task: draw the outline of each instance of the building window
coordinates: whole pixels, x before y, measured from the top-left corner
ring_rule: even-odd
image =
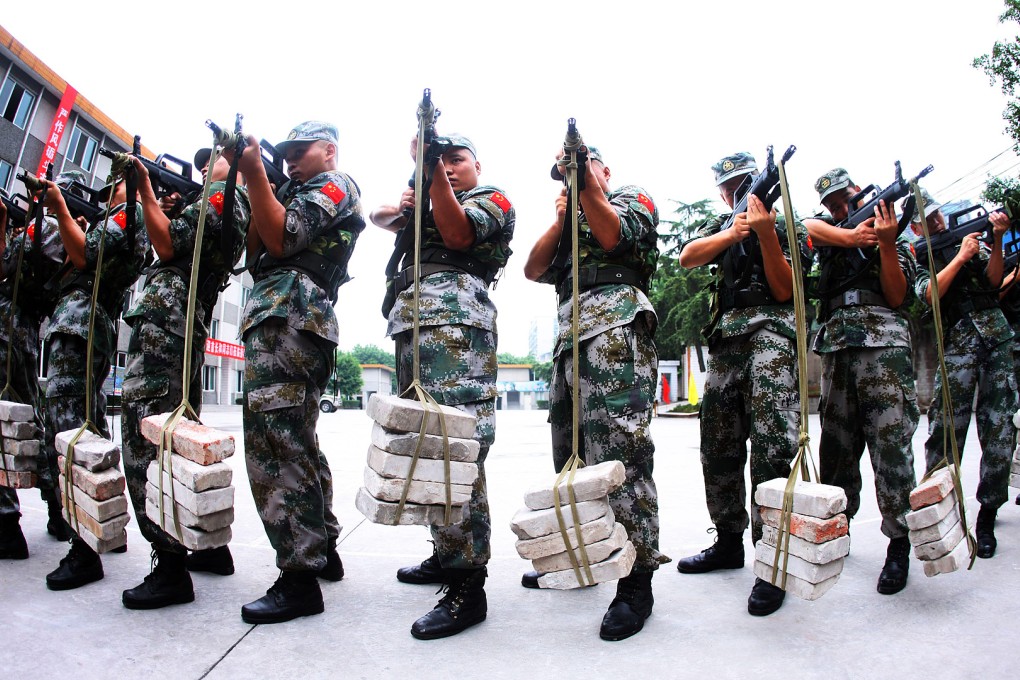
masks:
[[[3,117],[10,121],[20,128],[25,130],[36,97],[24,87],[9,77],[0,90],[0,107],[2,105]]]
[[[7,190],[10,179],[13,172],[13,166],[6,161],[0,159],[0,189]]]
[[[219,335],[219,319],[212,319],[210,323],[209,330],[209,338],[213,339],[217,339]]]
[[[252,293],[252,288],[245,286],[241,286],[241,307],[243,308],[246,304],[250,298]]]
[[[244,382],[244,370],[236,370],[236,392],[243,392]]]
[[[98,141],[79,127],[76,127],[72,134],[68,149],[69,149],[67,157],[74,163],[82,168],[87,172],[91,172],[95,157],[99,147]]]
[[[203,391],[215,392],[217,388],[217,366],[207,366],[203,366],[203,371],[202,375],[203,379]]]

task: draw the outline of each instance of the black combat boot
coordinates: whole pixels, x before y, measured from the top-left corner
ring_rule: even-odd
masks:
[[[328,581],[337,582],[343,579],[344,575],[344,570],[342,562],[334,544],[329,544],[326,555],[327,559],[326,565],[316,574],[318,578]]]
[[[186,554],[153,549],[150,575],[146,576],[141,584],[122,593],[122,603],[127,609],[142,610],[156,609],[175,604],[189,603],[194,601],[194,593],[192,581],[186,565]]]
[[[521,585],[526,588],[533,589],[538,589],[539,587],[538,579],[543,575],[542,572],[531,570],[523,574],[521,580]]]
[[[994,556],[997,546],[997,542],[994,532],[994,528],[997,512],[997,508],[985,505],[980,507],[975,526],[975,530],[977,545],[976,553],[977,557],[986,559]]]
[[[431,584],[442,585],[448,583],[448,575],[442,566],[435,548],[433,546],[433,554],[418,565],[397,569],[397,580],[404,583],[413,584]]]
[[[905,536],[891,539],[888,547],[886,560],[878,580],[877,591],[882,594],[896,594],[905,588],[908,577],[910,554],[910,544],[908,538]]]
[[[717,538],[714,544],[700,553],[689,557],[683,558],[678,561],[677,568],[680,573],[694,574],[705,573],[720,569],[741,569],[744,565],[744,550],[742,532],[736,533],[717,531]]]
[[[437,639],[454,635],[485,620],[487,613],[487,602],[484,587],[487,571],[483,567],[476,569],[453,569],[445,570],[445,576],[449,581],[443,588],[446,592],[432,611],[415,621],[411,628],[412,637],[423,640]]]
[[[63,516],[63,509],[56,489],[42,489],[40,493],[47,506],[48,515],[47,532],[58,541],[64,542],[69,541],[72,537],[69,525]]]
[[[748,613],[754,616],[767,616],[778,610],[783,604],[785,597],[785,591],[765,580],[757,577],[748,600]]]
[[[102,563],[99,555],[95,552],[80,538],[73,538],[69,552],[60,562],[58,568],[46,576],[47,587],[52,590],[57,591],[73,589],[103,579],[104,575]]]
[[[231,554],[228,545],[215,548],[194,551],[187,556],[186,563],[188,571],[210,573],[225,576],[232,575],[235,570]]]
[[[26,541],[20,526],[20,513],[0,516],[0,559],[22,560],[30,557]]]
[[[243,622],[254,624],[264,624],[284,622],[300,617],[320,614],[325,610],[321,591],[316,576],[316,571],[282,571],[280,576],[263,597],[243,606],[241,611]]]
[[[616,641],[628,638],[642,630],[645,621],[651,614],[654,602],[652,593],[651,582],[654,572],[633,573],[618,581],[616,595],[602,621],[600,631],[601,640]]]

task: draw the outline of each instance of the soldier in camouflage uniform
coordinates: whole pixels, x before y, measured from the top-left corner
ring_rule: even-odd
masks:
[[[491,523],[483,464],[495,437],[496,359],[497,340],[496,311],[487,289],[508,260],[515,222],[515,210],[499,188],[479,184],[480,166],[473,143],[462,135],[450,135],[445,153],[436,158],[429,187],[430,210],[423,216],[418,340],[421,384],[439,403],[454,406],[476,417],[475,439],[481,444],[477,461],[479,472],[463,521],[448,526],[432,525],[435,553],[418,565],[398,570],[397,578],[404,583],[447,583],[448,591],[433,610],[413,623],[411,635],[424,640],[450,636],[484,620],[488,608],[483,587],[490,554]],[[399,391],[407,390],[413,379],[413,238],[404,253],[403,269],[388,285],[394,300],[387,311],[388,333],[395,340]],[[414,189],[406,189],[399,205],[378,207],[370,216],[375,224],[390,231],[415,228],[403,211],[415,208]]]
[[[1009,323],[1014,335],[1012,349],[1014,378],[1020,386],[1020,286],[1016,285],[1017,271],[1014,264],[1007,262],[1004,267],[1007,272],[1004,278],[1003,285],[1004,289],[1000,296],[1000,302],[1003,313]],[[1020,436],[1017,436],[1017,428],[1014,427],[1014,445],[1020,445]],[[1015,500],[1015,505],[1020,505],[1020,493]]]
[[[979,233],[969,234],[961,242],[932,250],[939,290],[945,361],[953,410],[953,424],[959,452],[962,457],[977,390],[975,418],[982,452],[977,497],[980,507],[975,527],[978,557],[989,558],[995,554],[997,542],[993,532],[997,511],[1008,499],[1008,485],[1014,440],[1013,414],[1017,409],[1017,385],[1012,355],[1014,335],[1000,306],[998,292],[1003,276],[1002,236],[1009,226],[1009,218],[1001,211],[990,214],[993,237],[991,247],[979,241]],[[929,472],[944,459],[945,424],[942,396],[943,375],[940,370],[936,375],[933,400],[929,412],[929,437],[925,445],[926,463]],[[932,237],[946,230],[946,223],[939,204],[923,189],[928,229]],[[918,269],[915,288],[918,298],[931,304],[931,274],[923,264]],[[922,234],[919,212],[912,226],[915,233]]]
[[[45,216],[38,251],[34,237],[35,223],[8,235],[6,210],[0,202],[0,243],[4,244],[0,289],[0,346],[12,351],[10,385],[13,392],[3,396],[12,401],[15,395],[35,409],[35,420],[40,434],[43,426],[42,405],[38,379],[41,321],[52,313],[56,295],[43,287],[62,266],[65,255],[60,239],[56,220],[51,216]],[[19,524],[20,506],[16,490],[0,486],[0,559],[26,559],[29,555],[27,545]],[[49,517],[47,531],[61,542],[69,539],[68,527],[62,517],[61,506],[55,482],[45,457],[45,450],[41,448],[37,463],[37,478],[41,496],[47,504]],[[23,248],[24,252],[21,267],[17,309],[12,304],[19,251]],[[84,181],[84,176],[78,172],[67,172],[57,177],[59,186],[67,186],[71,180]],[[0,386],[7,383],[6,360],[0,357]],[[11,343],[8,332],[10,322],[14,337]]]
[[[818,287],[821,329],[816,336],[813,349],[822,359],[822,390],[819,407],[822,432],[819,447],[821,482],[844,488],[848,501],[846,514],[851,520],[859,509],[861,488],[860,460],[866,443],[873,465],[883,533],[890,539],[886,559],[877,584],[878,593],[893,594],[903,589],[907,582],[910,549],[905,518],[915,480],[911,442],[918,420],[908,321],[903,311],[911,300],[916,264],[907,242],[897,239],[898,226],[894,206],[882,204],[872,217],[853,230],[835,227],[848,216],[850,198],[860,191],[843,168],[837,168],[818,178],[814,186],[830,215],[804,221],[820,256],[821,272]]]
[[[800,420],[793,285],[786,220],[769,212],[754,194],[748,197],[747,211],[736,216],[731,228],[721,229],[730,215],[722,215],[706,223],[681,247],[680,264],[687,268],[714,264],[713,320],[704,333],[711,352],[701,410],[701,456],[708,508],[717,534],[716,543],[700,553],[678,561],[680,573],[704,573],[720,569],[740,569],[744,563],[743,533],[749,522],[744,480],[748,438],[750,442],[751,514],[752,544],[763,537],[760,509],[753,497],[759,483],[790,474],[790,462],[797,451]],[[723,200],[732,208],[740,198],[736,194],[742,185],[758,173],[754,157],[743,151],[722,159],[712,167]],[[785,592],[765,580],[757,578],[748,601],[748,612],[760,616],[771,614],[783,604]],[[809,268],[811,260],[802,226],[797,226],[802,265]]]
[[[618,459],[626,468],[625,483],[608,497],[617,521],[624,526],[638,553],[631,575],[619,580],[616,594],[600,626],[601,639],[618,641],[640,632],[653,607],[651,580],[659,565],[670,561],[658,548],[659,528],[657,492],[653,477],[654,447],[649,428],[657,380],[657,356],[653,338],[658,321],[646,292],[657,263],[657,207],[644,190],[632,185],[610,190],[611,172],[597,148],[588,146],[583,189],[579,191],[579,275],[578,330],[580,367],[573,366],[571,259],[557,256],[568,210],[566,188],[556,201],[557,219],[535,242],[524,270],[530,280],[555,285],[559,301],[558,328],[550,390],[550,416],[554,467],[559,472],[572,455],[572,372],[579,370],[580,392],[579,455],[588,466]],[[537,587],[537,573],[525,574],[523,585]]]
[[[249,623],[276,623],[325,611],[317,577],[337,582],[343,575],[343,566],[336,549],[340,526],[332,510],[332,473],[317,441],[318,401],[333,371],[339,326],[333,309],[339,286],[347,280],[347,265],[363,226],[358,186],[349,175],[337,170],[338,134],[334,125],[310,120],[297,126],[277,148],[286,159],[290,180],[274,193],[262,164],[259,144],[250,136],[238,166],[247,181],[254,229],[249,229],[248,256],[255,284],[243,313],[240,331],[245,348],[244,400],[243,415],[246,465],[255,503],[277,557],[281,575],[265,596],[242,607],[242,619]]]
[[[46,395],[45,444],[53,478],[58,478],[54,440],[57,433],[80,428],[88,418],[103,437],[110,438],[106,417],[106,398],[102,384],[109,373],[117,337],[116,322],[121,313],[125,291],[134,284],[143,267],[150,248],[140,204],[135,206],[134,225],[128,216],[126,183],[121,178],[104,188],[101,199],[114,206],[106,223],[100,218],[86,231],[72,218],[56,185],[49,183],[44,204],[56,215],[61,239],[71,264],[60,282],[60,297],[47,330],[49,353]],[[46,577],[48,587],[53,590],[73,589],[103,578],[101,558],[81,539],[74,536],[70,552],[60,562],[60,566]],[[91,413],[86,413],[86,380],[88,344],[93,346]],[[93,336],[88,336],[94,278],[97,274],[100,278]],[[101,271],[95,271],[101,243],[104,250]]]
[[[141,435],[141,421],[146,417],[172,411],[180,404],[183,394],[183,362],[190,277],[198,223],[202,204],[201,195],[173,221],[162,212],[142,162],[134,161],[139,175],[139,199],[143,208],[147,232],[159,259],[136,304],[123,318],[132,326],[122,393],[122,451],[127,485],[140,531],[153,547],[153,568],[141,585],[123,592],[123,604],[129,609],[153,609],[194,600],[194,592],[186,561],[187,551],[181,543],[146,515],[146,482],[148,465],[156,459],[157,448]],[[221,155],[210,170],[208,148],[197,153],[195,166],[212,175],[202,241],[191,355],[189,401],[197,414],[201,411],[201,370],[208,326],[218,294],[225,287],[233,267],[244,249],[251,208],[244,187],[234,187],[233,212],[227,226],[224,211],[228,205],[226,180],[231,164]],[[217,548],[225,567],[216,573],[232,573],[233,567],[228,547]],[[222,230],[229,227],[231,252],[224,252]]]

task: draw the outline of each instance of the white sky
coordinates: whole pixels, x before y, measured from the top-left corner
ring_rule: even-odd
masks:
[[[601,147],[615,184],[642,185],[668,218],[674,198],[688,202],[717,195],[709,165],[733,151],[748,150],[762,162],[766,145],[799,147],[788,168],[795,208],[802,214],[816,210],[815,178],[835,166],[845,166],[858,184],[888,184],[897,158],[909,176],[931,162],[936,168],[925,184],[943,202],[979,188],[976,181],[956,183],[944,196],[940,191],[1012,145],[1002,131],[1004,98],[970,62],[1013,29],[997,23],[1001,0],[941,1],[897,0],[820,3],[802,0],[710,3],[624,2],[349,2],[293,3],[131,2],[73,3],[60,0],[43,4],[7,2],[0,23],[62,77],[155,152],[187,158],[210,141],[206,118],[231,126],[236,111],[245,114],[245,131],[277,143],[300,120],[319,119],[335,122],[340,131],[340,166],[360,183],[366,214],[378,204],[396,202],[413,169],[406,147],[416,128],[415,111],[425,86],[442,112],[436,130],[468,134],[479,150],[483,181],[501,187],[517,209],[515,254],[493,296],[499,309],[500,350],[526,355],[531,318],[554,316],[553,288],[528,282],[521,271],[529,249],[553,218],[553,200],[560,189],[547,173],[572,115],[586,141]],[[354,280],[340,289],[341,349],[361,343],[390,348],[380,312],[384,268],[394,237],[368,224],[349,267]],[[990,166],[1000,172],[1018,163],[1011,151]]]

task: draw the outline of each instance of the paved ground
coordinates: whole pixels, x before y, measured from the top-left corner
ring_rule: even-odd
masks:
[[[195,576],[196,603],[152,612],[127,611],[119,604],[121,591],[137,584],[149,569],[149,549],[131,522],[127,554],[104,556],[105,580],[71,592],[48,592],[43,579],[67,550],[45,534],[45,508],[35,492],[23,493],[23,525],[32,555],[28,561],[0,563],[0,598],[5,626],[0,678],[238,678],[242,677],[437,678],[509,678],[545,676],[633,677],[794,678],[1015,677],[1016,629],[1020,592],[1020,508],[1011,502],[999,512],[999,552],[993,560],[979,560],[973,570],[927,579],[915,560],[907,590],[890,598],[874,591],[887,542],[880,532],[870,467],[866,462],[864,503],[854,523],[852,551],[838,586],[815,603],[789,598],[778,614],[759,619],[746,614],[746,599],[754,579],[750,567],[718,574],[682,575],[668,564],[654,578],[655,610],[642,633],[626,641],[606,644],[597,637],[599,622],[616,588],[611,584],[568,592],[528,591],[519,587],[519,576],[529,565],[515,554],[509,522],[527,488],[552,474],[545,412],[499,412],[497,441],[487,465],[493,511],[493,553],[488,584],[489,619],[454,639],[418,642],[407,632],[412,621],[435,605],[435,587],[402,585],[393,578],[396,568],[422,560],[430,551],[425,528],[376,526],[365,521],[353,506],[369,439],[370,422],[361,411],[323,415],[319,435],[337,481],[334,509],[345,526],[339,547],[348,576],[340,583],[323,585],[326,614],[278,625],[251,626],[240,621],[239,606],[262,595],[277,576],[273,555],[254,509],[241,455],[229,460],[235,472],[237,517],[231,546],[238,569],[233,577]],[[662,550],[675,559],[699,551],[711,542],[698,453],[698,425],[694,419],[655,419],[656,475],[661,500]],[[973,514],[978,451],[973,431],[964,455],[964,480]],[[204,422],[242,436],[239,409],[208,410]],[[920,452],[927,424],[923,417],[913,447]],[[817,442],[818,420],[811,417],[812,439]]]

